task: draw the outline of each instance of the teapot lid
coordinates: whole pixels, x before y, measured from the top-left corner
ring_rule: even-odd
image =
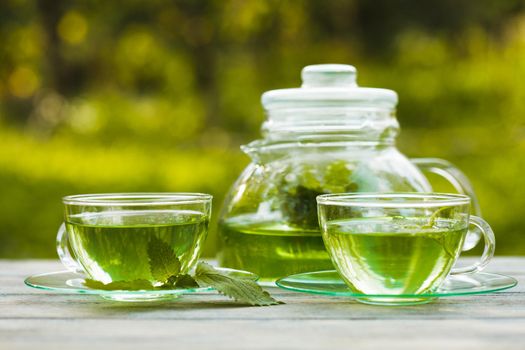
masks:
[[[301,73],[302,81],[302,86],[299,88],[281,89],[268,91],[263,94],[261,100],[263,107],[268,111],[272,110],[296,108],[349,107],[359,106],[364,107],[372,107],[393,108],[396,106],[398,99],[396,92],[388,89],[359,87],[356,82],[357,72],[356,68],[350,65],[336,64],[322,64],[318,65],[310,65],[303,68]]]

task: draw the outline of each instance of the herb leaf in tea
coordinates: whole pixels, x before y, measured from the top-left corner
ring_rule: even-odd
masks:
[[[169,245],[162,240],[156,237],[152,237],[148,244],[147,248],[150,267],[152,277],[163,284],[159,286],[154,286],[149,280],[115,281],[107,284],[91,279],[86,279],[84,283],[89,288],[105,290],[139,290],[168,289],[173,288],[180,289],[202,287],[212,287],[221,293],[232,298],[236,301],[247,304],[260,306],[280,304],[281,303],[271,297],[269,293],[265,291],[254,281],[247,279],[233,277],[230,275],[215,269],[210,265],[200,261],[196,269],[195,276],[180,273],[181,265],[179,260]]]
[[[164,289],[174,288],[179,289],[203,287],[211,287],[223,294],[234,299],[235,301],[252,305],[263,306],[274,305],[283,303],[276,300],[266,291],[261,288],[255,281],[241,278],[237,278],[217,270],[210,265],[204,262],[199,262],[194,277],[187,274],[175,274],[165,278],[165,283],[160,286],[156,287],[149,281],[145,280],[123,281],[115,281],[107,284],[91,279],[85,279],[84,284],[89,288],[104,290],[141,290]],[[157,256],[158,261],[161,261],[162,268],[159,273],[164,273],[178,264],[173,262],[176,257],[170,257],[166,250],[162,246],[163,242],[157,242],[155,248],[150,251],[155,252],[164,251],[165,256]],[[152,271],[158,269],[158,266],[151,264]]]
[[[173,284],[174,280],[178,275],[181,269],[181,265],[179,260],[170,246],[160,239],[156,237],[152,237],[149,242],[147,251],[148,253],[151,274],[155,279],[164,283],[165,284]]]
[[[283,200],[282,209],[289,223],[299,227],[310,228],[314,228],[318,226],[317,208],[316,197],[319,195],[327,193],[318,190],[309,188],[300,185],[290,191],[286,192]]]
[[[323,179],[323,186],[329,193],[352,192],[357,189],[357,185],[351,181],[352,173],[345,161],[336,161],[327,166]]]
[[[343,192],[354,192],[358,191],[358,184],[352,178],[353,172],[349,168],[347,162],[340,160],[327,165],[325,171],[319,171],[313,168],[304,166],[301,171],[297,176],[294,184],[287,183],[286,177],[283,183],[279,188],[282,196],[282,202],[281,209],[288,223],[294,226],[306,229],[313,229],[318,230],[318,220],[316,196],[324,194]]]
[[[452,212],[453,214],[454,207],[442,207],[434,212],[430,217],[428,223],[422,227],[428,228],[432,228],[435,224],[436,222],[441,216],[446,217],[452,217]]]
[[[116,281],[105,284],[101,282],[91,279],[85,279],[84,284],[86,286],[93,289],[108,290],[150,290],[154,288],[151,282],[147,280],[141,280],[143,279],[138,280],[128,281]]]
[[[246,279],[236,278],[222,273],[206,263],[200,262],[197,266],[195,275],[195,279],[200,287],[211,286],[221,293],[234,299],[235,301],[252,305],[263,306],[274,305],[283,303],[274,299],[268,292],[264,290],[254,281]]]
[[[199,287],[199,285],[191,275],[186,274],[182,274],[177,277],[174,285],[176,289],[177,288],[195,288]]]

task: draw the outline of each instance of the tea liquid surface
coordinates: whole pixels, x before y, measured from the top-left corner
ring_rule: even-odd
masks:
[[[159,283],[151,276],[148,252],[148,244],[153,239],[159,239],[171,248],[181,263],[181,273],[185,273],[196,260],[207,231],[207,217],[201,213],[193,211],[175,210],[136,210],[132,211],[86,213],[70,216],[66,224],[72,250],[76,256],[80,258],[86,271],[95,279],[107,283],[114,281],[131,281],[139,279],[145,279],[155,283]]]
[[[280,222],[258,222],[248,215],[231,218],[220,223],[221,234],[223,238],[221,252],[219,259],[220,265],[250,271],[259,275],[262,281],[272,281],[295,273],[333,269],[333,266],[324,245],[320,232],[312,230],[310,231],[294,228]]]
[[[328,223],[327,231],[324,237],[333,259],[338,262],[338,269],[345,280],[352,285],[356,291],[371,294],[416,294],[426,292],[436,288],[443,280],[460,253],[467,230],[465,223],[449,220],[439,220],[431,227],[426,227],[429,218],[419,218],[397,219],[386,218],[384,219],[361,219],[332,221]]]

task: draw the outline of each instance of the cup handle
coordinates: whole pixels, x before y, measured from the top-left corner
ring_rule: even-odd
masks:
[[[477,216],[481,216],[481,209],[477,197],[469,180],[463,172],[451,163],[445,160],[437,158],[412,158],[411,161],[413,163],[419,168],[424,171],[438,175],[444,178],[453,185],[453,186],[459,193],[467,195],[471,198],[471,202],[473,214]],[[464,251],[469,250],[476,246],[476,245],[480,239],[480,234],[476,232],[472,232],[467,235],[463,248]]]
[[[479,261],[472,265],[464,267],[458,268],[454,268],[450,271],[452,275],[473,273],[481,271],[489,262],[492,258],[494,254],[495,248],[495,237],[493,231],[487,222],[481,218],[476,216],[470,216],[470,225],[476,226],[478,230],[483,234],[484,240],[485,245],[483,253]]]
[[[64,223],[62,223],[58,231],[56,239],[56,247],[57,253],[63,265],[69,270],[73,272],[80,273],[84,273],[83,269],[73,257],[69,250],[69,243],[68,234]]]

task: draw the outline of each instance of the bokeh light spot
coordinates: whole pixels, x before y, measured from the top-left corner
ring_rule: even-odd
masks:
[[[88,23],[85,17],[78,12],[74,11],[70,11],[65,14],[61,19],[58,24],[57,29],[59,36],[62,40],[70,44],[74,45],[82,43],[85,39],[88,31]]]
[[[36,73],[31,68],[24,66],[20,66],[15,69],[9,76],[8,81],[8,85],[10,93],[15,96],[21,98],[25,98],[29,97],[33,95],[40,85],[40,79]]]

